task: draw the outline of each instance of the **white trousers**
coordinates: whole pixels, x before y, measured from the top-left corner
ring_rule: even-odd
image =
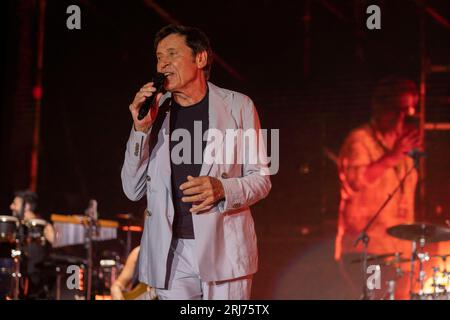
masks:
[[[157,288],[156,293],[160,300],[246,300],[250,299],[252,280],[252,274],[241,278],[217,282],[205,282],[200,279],[198,263],[194,253],[195,239],[178,239],[171,248],[174,255],[172,264],[170,277],[167,290]]]

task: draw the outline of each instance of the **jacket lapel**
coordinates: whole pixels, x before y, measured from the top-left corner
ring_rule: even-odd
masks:
[[[209,93],[209,111],[208,115],[209,121],[209,128],[207,136],[209,141],[207,145],[214,144],[212,155],[213,161],[203,161],[199,176],[204,176],[208,175],[212,176],[216,176],[217,170],[217,164],[214,160],[217,155],[220,159],[220,153],[223,149],[223,145],[225,134],[227,127],[231,127],[223,120],[230,119],[229,113],[230,111],[226,101],[226,97],[221,89],[209,82],[208,81]],[[165,114],[165,118],[158,136],[158,140],[162,138],[161,155],[157,158],[159,162],[157,167],[160,172],[161,177],[169,192],[171,195],[171,182],[170,149],[169,145],[170,139],[170,110]],[[165,100],[171,96],[169,93],[162,98],[160,103],[163,104]],[[214,131],[221,134],[219,135],[214,135],[216,139],[212,138]],[[208,147],[204,150],[204,159],[205,157],[205,152]]]
[[[166,186],[168,190],[170,195],[172,191],[171,184],[171,177],[170,154],[170,143],[169,145],[170,137],[170,109],[168,104],[166,109],[163,104],[170,101],[165,101],[170,98],[171,98],[171,94],[166,94],[161,98],[160,103],[160,110],[164,113],[160,115],[165,118],[164,119],[158,134],[158,140],[161,139],[162,143],[160,149],[161,155],[156,158],[158,162],[156,168],[159,172],[158,173]]]
[[[209,92],[209,128],[207,136],[208,140],[207,146],[204,151],[204,159],[199,176],[207,176],[205,175],[215,176],[217,169],[217,162],[220,158],[220,154],[223,150],[223,144],[227,125],[223,120],[231,118],[227,114],[229,110],[225,101],[225,97],[222,91],[212,83],[208,82]],[[208,145],[213,146],[210,144],[214,144],[213,151],[209,160],[205,160],[208,156],[206,151],[208,150]],[[215,135],[215,138],[211,139],[215,131],[221,135]],[[216,161],[214,161],[215,157]]]

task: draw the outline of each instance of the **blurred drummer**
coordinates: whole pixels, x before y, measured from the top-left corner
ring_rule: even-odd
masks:
[[[32,219],[41,219],[35,212],[37,205],[38,197],[36,193],[29,191],[19,191],[15,193],[13,201],[10,205],[10,209],[15,217],[24,222],[30,221]],[[47,241],[51,244],[53,244],[55,235],[54,230],[51,224],[47,223],[44,229],[44,236]]]
[[[43,221],[35,211],[37,207],[38,197],[36,193],[24,190],[16,192],[14,199],[10,206],[13,215],[22,222],[22,231],[18,233],[23,235],[22,244],[24,254],[21,263],[22,272],[25,277],[25,281],[23,285],[22,292],[23,298],[28,299],[46,299],[50,298],[50,291],[54,281],[54,277],[53,270],[48,270],[42,267],[47,258],[55,238],[55,234],[53,226],[47,222],[43,230],[44,242],[40,240],[36,241],[27,236],[27,223],[34,219],[38,219]]]

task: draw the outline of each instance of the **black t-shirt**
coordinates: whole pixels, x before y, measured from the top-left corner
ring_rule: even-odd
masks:
[[[183,193],[179,188],[182,183],[186,182],[188,174],[194,177],[199,176],[203,161],[203,152],[207,143],[203,139],[204,134],[209,128],[209,101],[207,92],[204,98],[199,102],[191,106],[185,107],[178,105],[173,99],[170,115],[170,129],[171,135],[170,144],[171,166],[171,177],[173,201],[175,212],[173,224],[173,232],[175,237],[179,238],[194,239],[194,233],[192,219],[192,213],[188,210],[192,207],[192,203],[185,203],[181,201]],[[177,129],[182,129],[187,130],[180,136],[174,135],[175,130],[180,133]],[[187,133],[191,139],[184,137]],[[174,147],[176,148],[173,156],[172,153]],[[171,141],[176,137],[177,141]],[[185,149],[180,147],[185,145]]]

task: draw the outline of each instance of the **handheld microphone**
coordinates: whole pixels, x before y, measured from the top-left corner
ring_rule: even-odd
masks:
[[[408,152],[407,153],[408,156],[416,160],[417,159],[421,158],[426,156],[426,153],[417,148],[413,148]]]
[[[426,153],[417,148],[414,148],[405,154],[408,154],[406,155],[413,159],[414,163],[414,167],[416,167],[417,168],[419,164],[420,158],[425,157],[426,157]]]
[[[156,98],[158,93],[162,92],[164,88],[165,76],[163,73],[156,73],[153,77],[152,79],[153,85],[156,89],[156,91],[151,97],[147,97],[145,101],[141,107],[138,114],[138,120],[142,120],[147,114],[151,106],[152,108],[156,102]]]

